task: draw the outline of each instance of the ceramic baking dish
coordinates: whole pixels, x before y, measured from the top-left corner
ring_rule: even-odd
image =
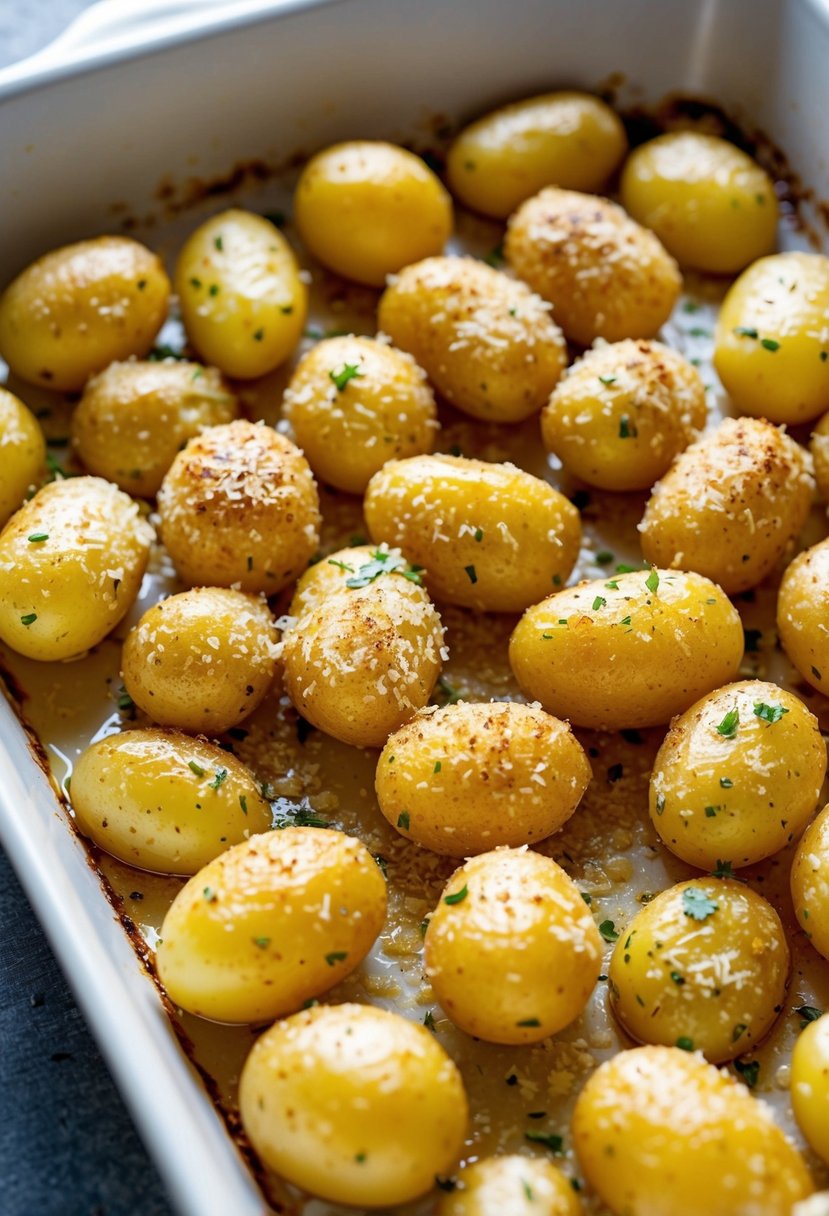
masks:
[[[411,139],[441,115],[451,121],[505,99],[560,85],[611,88],[619,105],[649,105],[675,92],[713,99],[746,130],[757,130],[782,149],[801,180],[806,213],[829,195],[829,71],[829,4],[820,0],[625,0],[416,0],[234,0],[233,4],[203,0],[110,0],[89,10],[63,37],[36,57],[0,73],[0,215],[0,282],[5,282],[37,254],[64,242],[118,229],[126,214],[151,226],[170,216],[204,193],[199,183],[224,181],[243,202],[246,180],[340,137]],[[158,996],[44,774],[35,742],[27,736],[11,707],[0,698],[0,835],[178,1208],[186,1216],[253,1216],[267,1207],[197,1074],[180,1049]]]

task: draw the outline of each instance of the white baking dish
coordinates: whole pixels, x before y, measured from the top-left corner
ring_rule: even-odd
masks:
[[[558,85],[598,86],[614,80],[620,104],[655,102],[674,90],[714,99],[747,128],[759,128],[787,153],[790,163],[819,199],[829,197],[829,71],[829,4],[824,0],[635,0],[415,0],[239,0],[233,3],[109,0],[89,12],[47,51],[0,74],[0,215],[0,281],[4,282],[37,254],[66,241],[117,229],[120,208],[142,217],[159,215],[188,196],[188,183],[228,174],[236,165],[257,161],[277,166],[294,154],[346,136],[409,138],[439,114],[455,119],[503,99]],[[252,1216],[265,1210],[263,1200],[193,1070],[180,1050],[158,997],[66,820],[12,710],[0,701],[0,834],[180,1212],[194,1216]]]

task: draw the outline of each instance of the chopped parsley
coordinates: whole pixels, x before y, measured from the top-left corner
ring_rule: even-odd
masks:
[[[718,806],[706,806],[704,812],[706,817],[711,818],[715,817],[719,808]]]
[[[28,543],[42,543],[49,539],[49,534],[41,532],[36,532],[28,536]]]
[[[755,1089],[759,1077],[760,1067],[760,1061],[755,1061],[745,1062],[739,1059],[734,1059],[733,1064],[735,1070],[745,1082],[749,1089]]]
[[[21,615],[20,620],[23,626],[27,627],[33,624],[38,618],[37,614],[33,612],[27,614]]]
[[[604,940],[611,943],[617,941],[620,935],[616,929],[613,920],[607,919],[599,924],[599,932]]]
[[[483,540],[484,534],[483,530],[479,526],[476,530],[474,534],[474,540],[479,543]]]
[[[409,830],[410,824],[410,815],[408,811],[404,811],[399,814],[397,822],[397,827],[405,830]]]
[[[735,738],[739,724],[739,710],[735,708],[726,713],[719,725],[716,728],[717,733],[725,738]]]
[[[526,1019],[521,1020],[516,1023],[516,1026],[522,1028],[536,1028],[541,1026],[540,1020],[536,1017],[531,1017]]]
[[[370,560],[359,567],[356,573],[346,580],[346,587],[350,589],[359,589],[372,583],[385,574],[395,573],[418,585],[422,585],[423,567],[409,564],[402,554],[377,549],[371,553]]]
[[[710,898],[701,888],[689,887],[684,890],[682,897],[683,910],[686,915],[697,921],[704,921],[718,909],[718,903]]]
[[[728,878],[733,877],[733,869],[731,861],[717,859],[716,866],[712,874],[713,877],[720,878]]]
[[[638,432],[634,423],[632,423],[628,415],[622,415],[619,424],[619,438],[626,439],[638,436]]]
[[[736,326],[732,332],[738,336],[742,336],[753,339],[757,339],[759,336],[758,332],[754,327]]]
[[[203,889],[203,897],[207,903],[211,903],[216,902],[218,897],[214,890],[211,887],[207,886]]]
[[[328,965],[332,967],[338,963],[344,961],[348,956],[347,952],[343,951],[334,951],[325,955],[325,960]]]
[[[223,239],[221,235],[219,235],[214,238],[214,246],[217,251],[223,251]]]
[[[271,937],[257,937],[252,939],[253,943],[260,949],[267,949],[271,941]]]
[[[441,772],[442,766],[442,762],[439,760],[434,763],[433,773],[436,774]]]
[[[650,592],[655,594],[658,589],[660,581],[658,573],[655,567],[651,569],[645,584],[647,588]]]
[[[733,787],[733,782],[731,778],[725,777],[720,777],[719,782],[721,788],[728,789]]]
[[[747,1029],[747,1024],[739,1023],[734,1026],[732,1033],[732,1042],[737,1042],[739,1039]]]
[[[343,571],[353,574],[354,572],[354,568],[346,563],[336,559],[328,558],[327,563]]]
[[[671,971],[670,976],[671,980],[677,985],[680,986],[685,984],[685,979],[679,972],[675,971]]]
[[[426,1012],[423,1023],[426,1028],[435,1031],[435,1022],[433,1014],[431,1010]]]
[[[543,1145],[549,1149],[553,1154],[560,1155],[563,1153],[564,1140],[560,1134],[540,1132],[542,1131],[529,1130],[524,1133],[525,1139],[530,1142]]]
[[[773,353],[779,349],[781,344],[779,341],[772,339],[764,338],[760,340],[760,345],[765,349]]]
[[[243,814],[247,815],[248,813],[247,800],[245,795],[239,795],[239,803]]]
[[[443,901],[445,904],[450,906],[459,904],[467,898],[468,894],[468,885],[465,883],[462,888],[444,897]]]
[[[616,376],[612,375],[600,375],[598,378],[601,383],[606,386],[611,385],[616,382]]]
[[[596,596],[593,601],[592,608],[593,611],[597,611],[606,605],[607,602],[605,598],[601,596]]]
[[[253,339],[258,342],[262,341],[264,337],[264,329],[259,327],[253,334]]]
[[[614,560],[614,554],[609,551],[600,551],[595,556],[596,563],[600,565],[606,565],[611,564]]]
[[[810,1023],[817,1020],[823,1016],[823,1011],[816,1007],[805,1004],[795,1008],[793,1011],[801,1016],[801,1029]]]
[[[364,378],[364,373],[360,371],[359,364],[350,364],[346,363],[339,371],[329,370],[329,376],[339,392],[343,392],[350,381],[357,378]]]
[[[760,702],[754,704],[753,713],[760,719],[770,724],[774,724],[782,719],[783,715],[787,714],[790,710],[780,705],[772,705]]]
[[[208,783],[208,788],[210,788],[218,791],[227,778],[228,774],[228,770],[224,768],[218,768],[215,773],[214,779]]]
[[[469,565],[464,567],[465,572],[473,586],[478,580],[476,570],[474,565]]]
[[[686,1036],[681,1036],[675,1041],[675,1046],[683,1051],[692,1052],[695,1050],[693,1039]]]
[[[188,767],[196,776],[200,778],[205,776],[205,770],[195,761],[192,760],[188,762]]]

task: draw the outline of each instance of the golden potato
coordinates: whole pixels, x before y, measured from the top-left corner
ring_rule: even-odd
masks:
[[[561,828],[574,812],[593,774],[586,754],[566,724],[535,707],[512,703],[461,704],[425,709],[389,737],[377,765],[375,786],[381,813],[403,835],[436,852],[460,859],[505,845],[517,846],[541,840]]]
[[[514,1155],[481,1158],[458,1171],[456,1189],[442,1195],[437,1205],[436,1216],[579,1216],[583,1210],[569,1179],[552,1163],[543,1159]]]
[[[210,428],[191,440],[170,466],[158,494],[162,539],[183,582],[193,585],[236,586],[247,592],[273,594],[290,584],[303,571],[318,545],[320,517],[317,488],[307,463],[297,447],[270,427],[241,420]]]
[[[812,433],[809,447],[813,460],[815,480],[820,497],[825,501],[829,501],[829,411],[821,417]]]
[[[164,920],[156,956],[159,977],[173,1003],[199,1016],[230,1023],[261,1022],[298,1010],[304,1001],[320,996],[354,971],[369,952],[383,925],[386,911],[386,884],[379,866],[361,841],[332,829],[290,827],[256,835],[224,852],[200,870],[177,895]]]
[[[602,950],[598,931],[578,888],[559,865],[548,857],[523,849],[500,849],[474,857],[452,875],[428,924],[425,937],[424,960],[426,974],[445,1013],[462,1031],[487,1041],[515,1045],[537,1042],[569,1025],[582,1012],[594,988],[600,970]]]
[[[439,455],[389,462],[369,483],[363,510],[372,539],[400,547],[411,560],[426,568],[426,583],[436,599],[483,611],[518,612],[540,599],[550,588],[565,584],[578,556],[582,534],[578,510],[551,485],[512,465]]]
[[[637,222],[652,230],[681,265],[716,274],[735,274],[774,248],[779,207],[771,178],[748,154],[726,140],[697,131],[672,131],[640,145],[628,156],[621,178],[621,203]]]
[[[72,447],[89,472],[110,480],[129,493],[145,497],[154,497],[175,457],[184,444],[207,427],[232,422],[239,414],[238,402],[217,370],[185,361],[168,361],[115,363],[89,381],[72,418]]]
[[[263,216],[233,208],[210,218],[193,232],[181,250],[176,263],[174,281],[188,338],[203,360],[232,377],[250,379],[263,376],[288,359],[302,336],[307,313],[307,293],[293,250],[280,230]]]
[[[323,265],[348,279],[376,287],[383,287],[387,275],[432,254],[440,254],[452,231],[452,200],[437,177],[420,157],[392,144],[376,141],[351,141],[331,146],[312,157],[301,172],[294,197],[294,218],[304,243]]]
[[[322,1198],[364,1209],[394,1205],[417,1198],[433,1187],[435,1176],[449,1172],[462,1152],[468,1117],[468,1104],[458,1069],[429,1031],[393,1013],[363,1005],[343,1004],[309,1009],[275,1025],[257,1040],[243,1068],[240,1085],[240,1108],[244,1129],[262,1160],[290,1182]]]
[[[739,412],[791,425],[812,420],[829,409],[829,257],[813,253],[789,252],[763,258],[751,265],[731,287],[720,310],[715,337],[714,367]]]
[[[542,439],[546,449],[557,456],[568,471],[589,484],[606,490],[625,491],[650,488],[703,427],[706,416],[705,388],[697,369],[679,354],[657,342],[629,340],[595,347],[584,354],[560,380],[541,416]]]
[[[389,285],[380,300],[377,323],[398,347],[409,352],[426,372],[438,393],[462,412],[483,421],[515,423],[541,410],[567,365],[567,351],[560,329],[551,319],[549,306],[523,284],[471,257],[434,257],[407,267]]]
[[[755,586],[771,572],[796,539],[808,517],[814,490],[809,454],[780,429],[763,420],[726,418],[716,431],[703,437],[681,454],[652,493],[639,528],[644,558],[656,565],[695,571],[714,580],[731,596]]]
[[[740,882],[713,878],[681,883],[661,893],[638,912],[616,943],[609,968],[610,1006],[628,1033],[637,1041],[700,1051],[713,1063],[722,1063],[751,1050],[768,1032],[782,1008],[789,967],[789,952],[783,927],[772,905]]]
[[[798,1125],[811,1146],[825,1162],[829,1163],[829,1120],[826,1113],[829,1108],[829,1018],[821,1017],[807,1025],[798,1038],[792,1054],[791,1077],[791,1101]]]
[[[321,603],[305,612],[283,638],[284,686],[298,712],[315,726],[338,739],[358,747],[382,747],[390,734],[427,704],[436,683],[444,655],[441,619],[421,585],[398,576],[394,555],[380,553],[378,559],[357,570],[356,587],[330,593]]]
[[[713,870],[722,861],[739,868],[771,856],[799,836],[815,809],[826,771],[827,752],[817,719],[797,697],[774,684],[754,680],[731,684],[707,695],[674,720],[654,762],[650,785],[650,815],[655,828],[669,849],[691,865]]]
[[[799,554],[787,568],[780,586],[777,608],[777,627],[778,635],[787,655],[805,681],[822,693],[826,688],[825,677],[829,682],[829,636],[825,627],[827,602],[829,598],[829,540],[824,540]]]
[[[160,259],[137,241],[121,236],[105,236],[68,245],[46,254],[30,265],[6,289],[0,299],[0,353],[15,374],[25,381],[60,391],[81,390],[87,379],[114,361],[147,355],[165,318],[171,286]]]
[[[408,354],[371,338],[348,336],[319,341],[303,358],[291,380],[284,397],[285,411],[298,442],[317,477],[334,487],[355,494],[363,494],[371,476],[390,459],[431,452],[438,427],[434,397],[423,372]]]
[[[675,262],[653,234],[628,217],[620,206],[601,197],[548,187],[520,206],[510,219],[504,245],[506,257],[516,273],[553,306],[553,316],[569,340],[588,347],[598,337],[611,341],[653,337],[670,316],[683,282]]]
[[[156,722],[196,733],[217,734],[238,724],[262,703],[273,681],[277,651],[275,625],[265,600],[230,589],[205,587],[173,595],[149,608],[127,636],[122,653],[122,677],[127,691],[139,708]]]
[[[126,494],[99,478],[79,477],[47,484],[13,516],[0,535],[0,639],[19,653],[39,661],[75,658],[100,642],[124,617],[138,594],[154,535],[152,527],[139,514],[138,506]]]
[[[71,786],[72,807],[78,828],[101,848],[129,865],[158,873],[192,875],[231,846],[271,828],[271,811],[251,773],[232,755],[203,739],[193,739],[175,730],[133,729],[98,740],[84,751],[75,764]]]
[[[791,873],[791,891],[797,921],[817,951],[829,960],[829,806],[823,808],[806,830],[795,853]]]
[[[745,1086],[691,1052],[674,1047],[649,1046],[621,1052],[601,1066],[587,1081],[575,1105],[572,1128],[575,1149],[587,1180],[615,1216],[646,1212],[650,1216],[790,1216],[792,1204],[813,1193],[814,1187],[804,1160],[775,1124],[769,1108],[751,1096]]]
[[[611,730],[659,725],[686,709],[701,695],[735,677],[743,654],[744,638],[740,617],[726,596],[710,581],[696,574],[653,569],[587,582],[555,594],[527,610],[511,636],[509,654],[511,667],[525,696],[539,701],[548,711],[579,726]]]
[[[32,413],[15,395],[0,387],[0,529],[21,505],[29,491],[34,489],[43,474],[45,459],[45,441],[38,422]]]
[[[627,150],[626,132],[617,114],[598,98],[589,94],[569,91],[534,96],[496,109],[465,127],[452,143],[447,156],[447,177],[451,190],[467,206],[498,219],[505,219],[518,205],[544,187],[553,185],[569,189],[591,192],[602,189]]]

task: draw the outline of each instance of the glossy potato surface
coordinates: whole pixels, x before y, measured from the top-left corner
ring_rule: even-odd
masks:
[[[565,583],[578,556],[581,534],[579,512],[565,496],[545,482],[510,464],[499,464],[439,454],[389,462],[370,481],[364,503],[365,518],[373,540],[400,547],[410,559],[425,568],[425,580],[436,599],[483,611],[518,612],[543,597],[551,588]]]
[[[172,730],[130,729],[91,744],[76,761],[72,777],[71,800],[78,828],[105,851],[135,867],[157,873],[191,875],[230,847],[271,827],[271,811],[251,773],[241,762],[216,745]]]
[[[807,828],[797,848],[791,869],[791,892],[798,925],[802,928],[810,942],[824,958],[829,959],[829,807],[824,807]]]
[[[176,897],[164,919],[157,954],[158,975],[173,1003],[199,1016],[230,1023],[263,1022],[295,1011],[337,984],[359,966],[382,928],[386,910],[386,884],[377,862],[361,842],[338,831],[308,827],[289,827],[256,835],[232,847],[198,871]]]
[[[515,1155],[483,1158],[463,1167],[457,1175],[455,1189],[440,1196],[435,1216],[519,1216],[578,1216],[583,1210],[569,1179],[551,1161]]]
[[[744,650],[743,630],[737,611],[718,587],[698,574],[653,569],[585,582],[551,595],[525,612],[510,638],[510,665],[525,695],[540,702],[550,712],[579,726],[610,730],[659,725],[685,709],[703,694],[735,677]]]
[[[44,469],[46,446],[40,426],[32,412],[12,393],[0,387],[0,529],[22,504],[28,491],[34,488],[41,478]]]
[[[829,678],[829,636],[825,628],[826,614],[829,603],[829,540],[824,540],[799,554],[786,569],[780,587],[777,606],[777,630],[785,652],[806,682],[819,691],[823,691]]]
[[[809,1023],[800,1033],[792,1054],[791,1093],[792,1104],[798,1124],[809,1143],[824,1161],[829,1162],[829,1120],[826,1115],[829,1108],[829,1020],[824,1016]]]
[[[469,1115],[462,1079],[454,1063],[428,1030],[393,1013],[366,1005],[343,1004],[310,1009],[276,1024],[257,1040],[243,1069],[240,1087],[240,1109],[245,1130],[262,1159],[295,1185],[331,1201],[369,1209],[407,1202],[429,1191],[437,1174],[448,1175],[461,1153]]]
[[[89,377],[115,361],[147,354],[165,318],[171,286],[160,259],[139,242],[120,236],[103,236],[50,251],[25,269],[5,290],[0,298],[0,353],[15,374],[31,383],[59,391],[79,391]]]

